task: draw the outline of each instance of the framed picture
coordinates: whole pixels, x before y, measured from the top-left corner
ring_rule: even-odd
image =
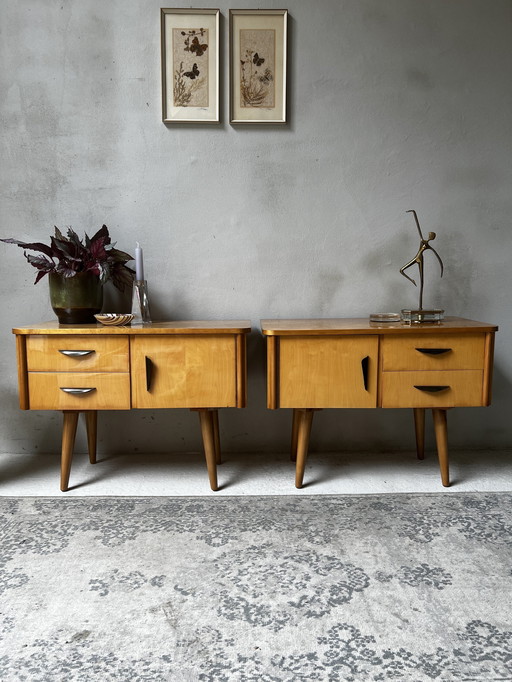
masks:
[[[189,9],[161,8],[162,94],[163,105],[162,118],[165,123],[182,122],[207,123],[219,123],[219,9]]]
[[[287,20],[288,10],[230,10],[230,123],[275,124],[286,123]]]

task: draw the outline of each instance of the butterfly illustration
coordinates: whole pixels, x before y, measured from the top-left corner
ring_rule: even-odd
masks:
[[[198,57],[202,56],[208,47],[208,45],[206,44],[200,44],[198,38],[194,37],[191,44],[190,48],[189,48],[191,52],[195,52],[197,57]]]
[[[197,67],[197,63],[194,63],[191,71],[184,72],[184,74],[183,75],[193,80],[198,76],[199,76],[200,72],[198,68]]]
[[[257,66],[261,66],[261,64],[263,64],[265,60],[264,58],[260,58],[257,52],[256,52],[253,57],[253,63]]]
[[[269,85],[273,80],[273,76],[271,71],[267,68],[262,76],[259,77],[259,81],[266,85]]]

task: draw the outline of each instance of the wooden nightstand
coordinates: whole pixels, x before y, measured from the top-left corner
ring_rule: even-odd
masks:
[[[432,409],[443,486],[449,486],[446,410],[455,407],[486,406],[490,404],[495,326],[460,318],[449,317],[437,324],[405,325],[399,323],[377,324],[360,319],[261,320],[261,329],[267,340],[267,405],[270,409],[293,408],[292,440],[292,458],[296,460],[296,487],[302,486],[314,410],[326,408],[412,408],[414,412],[417,455],[421,460],[424,455],[425,409]]]
[[[217,490],[216,464],[220,462],[218,409],[224,407],[246,407],[246,336],[251,328],[249,321],[178,321],[166,323],[154,323],[140,327],[109,327],[97,325],[60,325],[53,322],[12,329],[16,336],[20,403],[21,409],[62,411],[64,417],[61,458],[61,491],[67,491],[78,417],[82,411],[86,419],[90,463],[96,462],[97,410],[127,410],[141,408],[187,408],[198,411],[211,489]]]

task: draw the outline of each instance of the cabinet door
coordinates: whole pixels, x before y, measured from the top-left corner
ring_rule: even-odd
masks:
[[[279,337],[279,406],[298,408],[355,408],[376,407],[377,380],[378,336],[325,336]]]
[[[229,407],[236,406],[236,347],[234,335],[175,335],[135,336],[131,338],[132,405],[136,408],[181,408]]]

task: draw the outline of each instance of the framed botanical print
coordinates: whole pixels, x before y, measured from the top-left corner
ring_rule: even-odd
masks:
[[[266,10],[230,10],[230,123],[278,124],[286,122],[286,81],[287,59],[287,10],[264,9]]]
[[[183,122],[206,123],[219,123],[219,9],[191,9],[161,8],[162,96],[162,118],[165,123]]]

